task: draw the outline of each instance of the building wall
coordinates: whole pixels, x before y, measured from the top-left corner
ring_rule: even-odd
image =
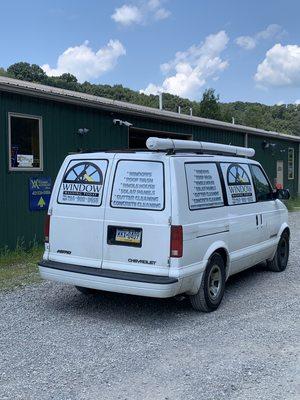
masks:
[[[289,189],[292,196],[297,196],[298,192],[298,174],[299,156],[298,143],[290,141],[270,138],[266,138],[258,136],[249,135],[248,140],[248,146],[255,148],[256,153],[255,155],[255,159],[260,162],[263,166],[271,181],[272,185],[276,186],[275,185],[276,181],[276,166],[277,160],[283,160],[283,165],[284,169],[283,173],[284,179],[283,187]],[[294,179],[289,181],[288,177],[288,148],[294,148]],[[265,140],[270,143],[275,144],[275,147],[263,149],[263,141]]]
[[[64,157],[71,152],[75,152],[81,148],[88,149],[115,148],[126,147],[128,143],[128,129],[124,127],[114,126],[112,122],[113,118],[125,119],[139,128],[190,134],[197,140],[209,141],[235,145],[244,146],[244,134],[237,132],[231,132],[185,124],[119,114],[102,111],[91,108],[67,104],[10,93],[2,92],[0,96],[0,196],[0,219],[1,223],[0,236],[0,248],[6,245],[13,249],[16,245],[18,240],[28,243],[33,240],[42,240],[45,212],[38,211],[34,212],[29,211],[29,200],[28,181],[31,176],[50,176],[53,182]],[[13,112],[37,116],[41,116],[43,120],[43,148],[44,172],[8,172],[8,112]],[[277,143],[273,153],[262,149],[263,137],[249,136],[248,145],[256,149],[257,159],[262,162],[273,183],[276,173],[276,159],[284,159],[284,174],[287,178],[287,147],[295,146],[295,181],[286,181],[285,184],[293,194],[297,194],[298,170],[298,143],[282,140],[270,140]],[[78,128],[87,128],[91,131],[83,138],[76,135]]]

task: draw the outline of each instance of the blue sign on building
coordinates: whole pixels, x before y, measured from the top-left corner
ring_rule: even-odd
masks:
[[[30,211],[39,211],[48,209],[51,193],[51,177],[29,177],[29,207]]]

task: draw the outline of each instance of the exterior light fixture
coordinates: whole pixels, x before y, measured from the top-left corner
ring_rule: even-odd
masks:
[[[90,130],[91,129],[85,128],[79,128],[77,132],[78,135],[81,136],[85,136]]]

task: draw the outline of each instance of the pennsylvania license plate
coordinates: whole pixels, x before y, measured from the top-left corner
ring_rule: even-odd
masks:
[[[118,228],[116,229],[115,240],[117,242],[129,243],[134,244],[140,244],[141,242],[141,237],[142,233],[141,230],[129,229],[122,229]]]

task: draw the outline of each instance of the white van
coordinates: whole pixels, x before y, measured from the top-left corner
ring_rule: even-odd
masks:
[[[272,271],[283,271],[287,265],[289,254],[289,231],[287,209],[278,198],[289,198],[289,191],[281,190],[273,191],[267,176],[259,163],[248,158],[255,154],[252,149],[209,143],[167,139],[150,138],[146,141],[149,151],[134,151],[82,153],[67,156],[59,172],[54,186],[45,228],[45,253],[38,267],[43,278],[75,285],[81,292],[88,293],[99,290],[162,298],[179,295],[188,295],[194,309],[208,312],[217,309],[222,299],[227,277],[265,260]]]

